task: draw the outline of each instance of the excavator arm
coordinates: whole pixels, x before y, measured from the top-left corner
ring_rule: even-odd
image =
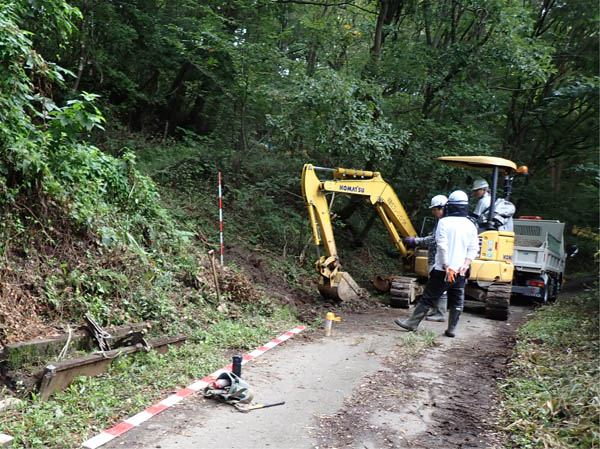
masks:
[[[316,167],[311,164],[304,164],[302,176],[302,191],[304,200],[307,207],[315,245],[323,244],[326,255],[320,257],[315,266],[320,275],[319,290],[323,296],[344,300],[354,298],[360,295],[360,289],[347,272],[342,271],[335,243],[326,193],[338,193],[363,196],[375,207],[389,234],[391,240],[404,258],[412,257],[413,251],[407,249],[401,238],[409,236],[415,237],[417,234],[403,206],[390,185],[383,180],[381,174],[377,172],[338,168],[328,168]],[[333,180],[320,181],[316,173],[318,171],[331,172]]]

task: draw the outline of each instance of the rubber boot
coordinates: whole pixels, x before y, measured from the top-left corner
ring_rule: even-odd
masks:
[[[446,318],[447,306],[447,295],[445,291],[440,297],[438,301],[437,307],[431,310],[427,315],[425,319],[429,321],[444,322]]]
[[[411,317],[406,320],[395,319],[394,322],[399,326],[409,331],[416,331],[420,323],[425,317],[425,316],[429,310],[429,306],[426,305],[421,302],[419,302],[416,307],[411,316]]]
[[[450,311],[448,321],[448,327],[445,333],[446,336],[451,338],[455,337],[457,325],[462,312],[460,309],[451,308]]]

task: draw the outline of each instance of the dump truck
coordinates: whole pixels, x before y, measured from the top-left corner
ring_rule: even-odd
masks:
[[[565,265],[568,255],[565,249],[564,238],[564,230],[565,224],[555,220],[544,220],[539,217],[520,217],[514,221],[515,242],[514,246],[513,261],[515,272],[511,293],[532,297],[545,302],[556,298],[563,284]]]

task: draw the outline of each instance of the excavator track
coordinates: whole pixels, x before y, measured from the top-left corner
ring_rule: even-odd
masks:
[[[392,279],[390,290],[390,306],[394,308],[409,308],[410,304],[416,300],[416,297],[420,290],[419,285],[416,279],[408,277],[403,277],[397,276]]]
[[[508,319],[511,293],[511,284],[493,284],[488,287],[485,305],[485,313],[487,318],[491,319],[504,321]]]

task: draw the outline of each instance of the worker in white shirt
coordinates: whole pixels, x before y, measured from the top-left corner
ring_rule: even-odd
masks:
[[[479,249],[477,230],[474,224],[467,217],[469,208],[467,195],[464,191],[457,190],[450,195],[446,207],[446,216],[438,221],[435,238],[437,248],[435,264],[431,272],[423,295],[412,314],[407,320],[396,319],[394,323],[409,331],[416,331],[420,323],[424,319],[430,308],[434,307],[442,293],[446,290],[448,297],[448,308],[449,312],[448,325],[445,335],[449,337],[454,337],[456,333],[456,327],[463,309],[464,301],[464,289],[467,272],[473,259],[477,256]]]

